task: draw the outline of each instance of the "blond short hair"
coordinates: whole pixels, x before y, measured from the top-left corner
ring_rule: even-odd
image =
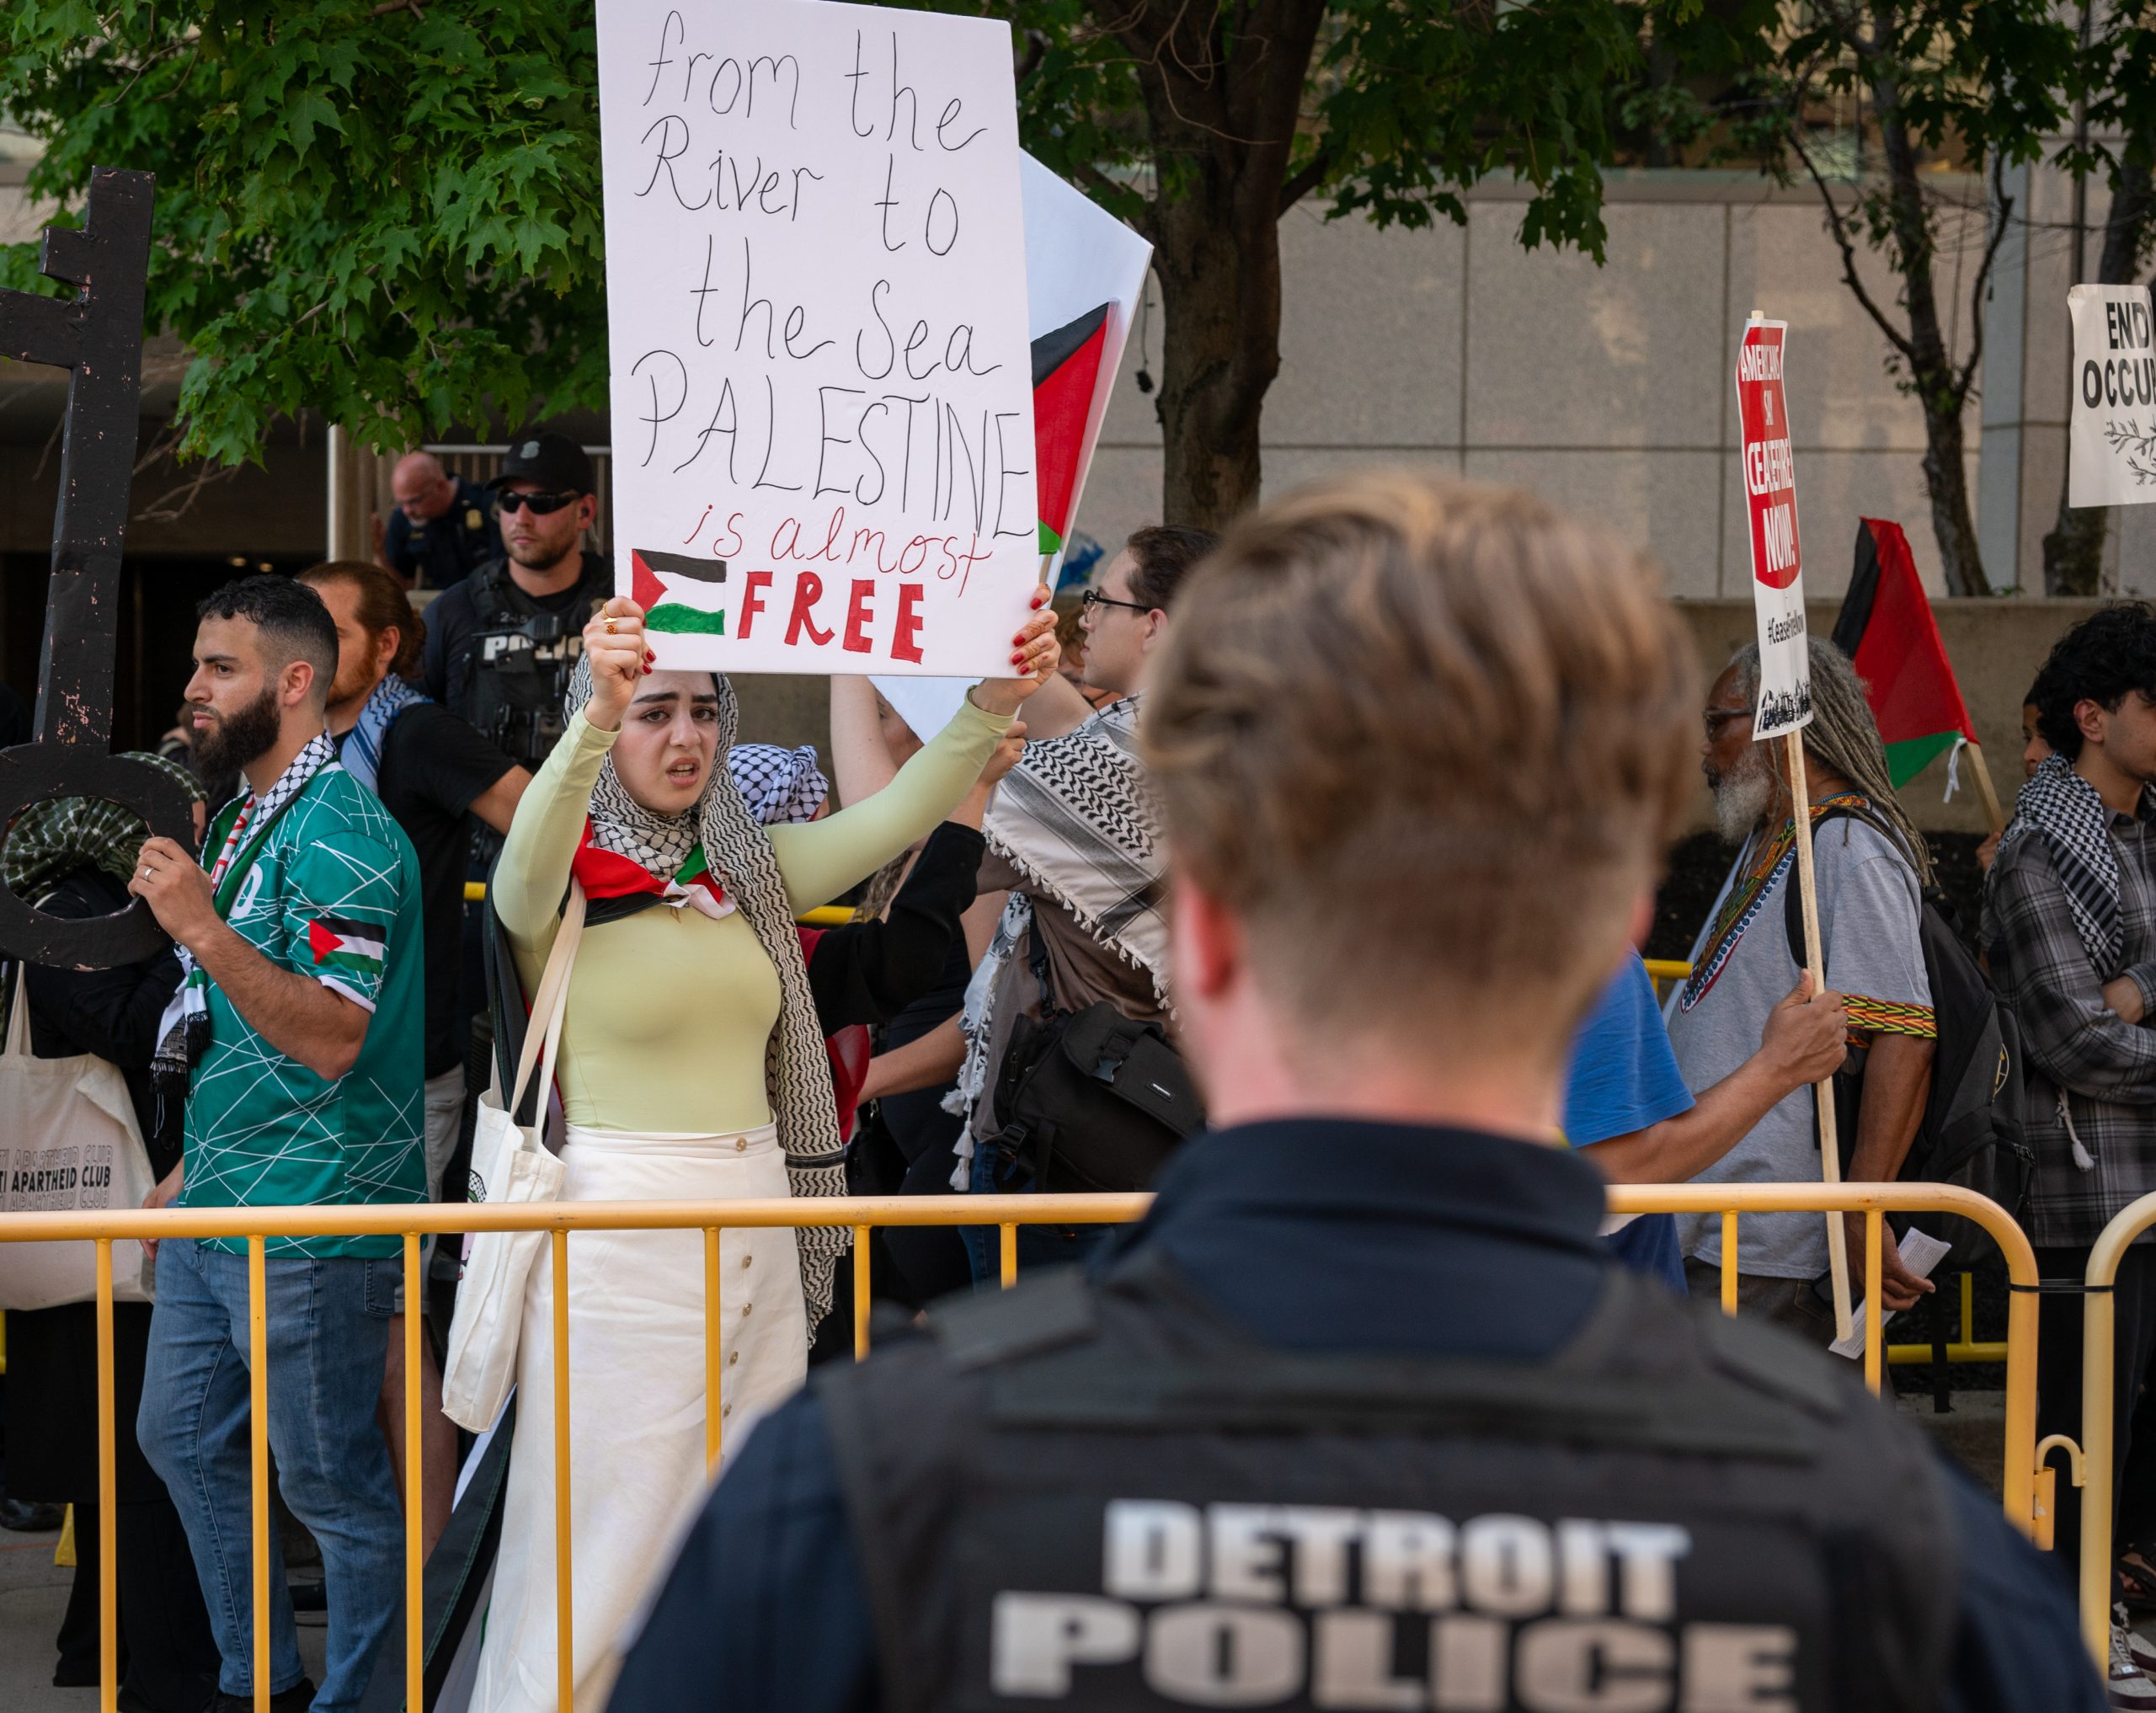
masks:
[[[1244,922],[1260,987],[1317,1035],[1426,1030],[1443,1019],[1479,1036],[1520,1027],[1569,1033],[1619,956],[1633,899],[1652,881],[1688,798],[1689,736],[1699,709],[1695,654],[1648,561],[1598,531],[1565,519],[1526,494],[1399,473],[1373,473],[1309,488],[1251,515],[1191,577],[1156,663],[1140,728],[1161,799],[1171,864]]]

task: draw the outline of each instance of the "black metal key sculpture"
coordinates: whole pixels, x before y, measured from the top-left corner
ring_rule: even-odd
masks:
[[[181,786],[160,772],[109,754],[122,548],[136,446],[144,305],[154,190],[152,174],[93,167],[83,229],[46,228],[42,238],[40,272],[77,289],[71,300],[0,290],[0,355],[71,369],[34,740],[0,750],[0,828],[39,802],[67,796],[102,798],[140,814],[153,832],[189,843],[189,805]],[[43,914],[0,883],[0,953],[44,963],[99,969],[142,959],[167,942],[162,931],[141,899],[115,915],[67,921]]]

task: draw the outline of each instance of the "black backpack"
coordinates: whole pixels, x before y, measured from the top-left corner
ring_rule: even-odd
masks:
[[[2019,1219],[2025,1210],[2034,1160],[2022,1137],[2023,1058],[2017,1022],[1957,931],[1953,905],[1936,886],[1922,889],[1919,915],[1920,941],[1938,1033],[1924,1114],[1900,1173],[1901,1181],[1951,1183],[1986,1196]],[[1956,1216],[1920,1216],[1924,1227],[1954,1246],[1943,1266],[1965,1269],[1998,1255],[1997,1246],[1982,1228]],[[1854,1146],[1861,1090],[1861,1071],[1844,1070],[1833,1077],[1838,1141],[1844,1171]],[[1791,957],[1801,969],[1806,966],[1800,889],[1792,876],[1785,889],[1785,929]],[[1814,836],[1838,819],[1860,819],[1908,856],[1899,835],[1868,809],[1839,805],[1815,822]]]

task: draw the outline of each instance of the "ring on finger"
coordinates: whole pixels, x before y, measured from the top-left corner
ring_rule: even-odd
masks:
[[[605,627],[606,633],[611,636],[616,634],[616,619],[612,616],[607,616],[605,621]]]

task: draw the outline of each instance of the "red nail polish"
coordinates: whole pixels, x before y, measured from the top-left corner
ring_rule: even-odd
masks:
[[[1023,654],[1015,652],[1011,657],[1011,664],[1017,665],[1023,663]]]

